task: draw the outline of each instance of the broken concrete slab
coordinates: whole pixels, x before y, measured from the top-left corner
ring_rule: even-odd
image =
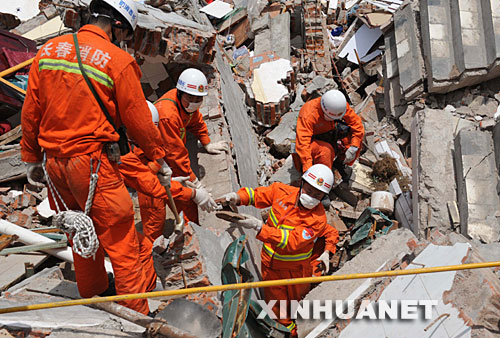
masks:
[[[247,113],[247,108],[244,103],[244,94],[238,85],[234,80],[230,67],[223,59],[222,54],[218,50],[216,58],[216,65],[221,77],[221,87],[222,97],[224,104],[225,115],[230,126],[230,131],[234,147],[238,169],[238,174],[241,184],[244,186],[256,187],[258,183],[257,173],[259,160],[258,147],[257,139],[251,127],[252,123]]]
[[[500,29],[498,25],[498,19],[500,15],[500,8],[497,1],[482,0],[464,1],[440,0],[434,1],[424,0],[420,2],[423,48],[427,66],[429,91],[433,93],[444,93],[491,79],[500,76]]]
[[[265,140],[268,145],[272,147],[272,149],[280,155],[284,157],[290,153],[291,149],[292,142],[295,142],[296,134],[296,125],[298,116],[298,112],[292,111],[283,116],[278,126],[268,134],[266,135]]]
[[[394,118],[405,112],[406,107],[402,106],[404,100],[400,84],[396,39],[396,38],[394,29],[390,29],[384,33],[385,52],[383,56],[384,93],[384,102],[385,108]]]
[[[478,131],[474,129],[462,129],[458,134],[455,140],[455,163],[457,182],[457,189],[460,217],[461,233],[486,243],[497,242],[500,238],[500,225],[497,221],[496,214],[500,207],[500,199],[497,193],[498,175],[495,164],[493,144],[490,133]]]
[[[269,183],[279,182],[290,185],[294,182],[298,182],[301,178],[301,174],[295,168],[293,164],[292,156],[291,155],[286,158],[284,165],[273,174],[269,180]]]
[[[426,300],[437,300],[438,304],[433,309],[432,318],[419,318],[415,320],[404,321],[384,320],[371,321],[357,320],[351,322],[339,333],[341,338],[366,336],[381,337],[379,336],[393,337],[400,336],[403,331],[405,337],[444,337],[449,336],[448,332],[460,332],[461,336],[469,336],[472,329],[462,315],[462,307],[457,307],[460,301],[455,305],[449,304],[450,298],[461,300],[449,295],[448,290],[452,289],[458,278],[456,270],[437,274],[423,274],[416,276],[409,275],[396,277],[382,292],[377,299],[386,301],[411,299]],[[438,246],[430,243],[413,261],[406,269],[415,269],[423,266],[430,267],[461,264],[467,255],[470,247],[467,243],[458,243],[452,246]],[[442,321],[440,324],[436,323],[432,330],[425,330],[436,320],[447,313],[446,321]]]
[[[412,232],[406,229],[397,229],[384,236],[378,238],[366,249],[360,253],[351,260],[345,263],[342,268],[335,272],[334,275],[338,275],[354,273],[369,272],[375,271],[387,263],[412,252],[407,243],[411,241],[415,242],[416,239]],[[359,279],[355,280],[351,280],[331,282],[324,282],[310,292],[304,299],[309,300],[319,299],[326,300],[345,300],[366,281]],[[322,322],[319,320],[297,320],[297,325],[299,336],[304,337]],[[370,287],[369,283],[366,288]]]
[[[449,217],[446,202],[456,198],[456,185],[453,173],[454,167],[452,152],[456,135],[462,128],[473,126],[473,122],[461,119],[444,110],[436,110],[426,108],[415,115],[412,129],[411,140],[412,162],[413,216],[414,227],[419,237],[425,236],[426,228],[437,228],[446,232],[450,230]]]
[[[26,167],[24,163],[21,159],[20,145],[18,148],[10,150],[5,151],[0,153],[0,183],[5,182],[16,179],[26,177]]]
[[[255,48],[254,53],[257,55],[269,51],[274,51],[279,58],[290,60],[290,52],[291,48],[290,43],[290,12],[285,12],[273,17],[266,13],[262,15],[262,19],[259,19],[258,24],[254,22],[251,28],[259,31],[255,36]],[[269,27],[266,30],[265,27]]]
[[[412,99],[423,93],[424,66],[420,45],[419,37],[417,35],[417,28],[416,15],[411,5],[409,4],[394,13],[394,26],[398,68],[399,78],[401,89],[407,101]]]

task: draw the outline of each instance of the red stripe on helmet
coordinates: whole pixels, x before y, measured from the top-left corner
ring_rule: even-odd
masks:
[[[187,84],[187,87],[193,89],[197,89],[197,86],[191,84]]]

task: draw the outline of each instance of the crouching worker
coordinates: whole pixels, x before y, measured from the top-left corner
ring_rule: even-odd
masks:
[[[263,242],[263,246],[261,254],[261,271],[263,280],[271,280],[308,277],[312,277],[311,257],[315,240],[319,237],[326,237],[325,252],[317,259],[325,262],[327,269],[329,265],[329,255],[335,252],[338,239],[338,232],[332,227],[328,225],[324,209],[320,202],[324,195],[328,194],[334,182],[333,172],[324,164],[316,164],[311,167],[303,174],[300,188],[291,186],[281,183],[275,183],[267,187],[261,187],[254,189],[245,187],[236,192],[229,193],[223,197],[232,205],[250,205],[260,208],[271,207],[268,219],[265,224],[259,219],[246,214],[246,219],[236,222],[238,226],[257,230],[257,238]],[[289,313],[291,300],[301,300],[310,290],[310,284],[292,285],[263,288],[265,301],[278,300],[273,308],[279,322],[289,328],[293,337],[297,336],[296,326],[288,312],[286,319],[280,318],[279,308],[280,300],[287,300]]]
[[[144,235],[152,242],[163,234],[166,215],[166,204],[168,199],[165,187],[169,187],[171,191],[174,202],[187,203],[192,203],[203,210],[210,211],[216,206],[215,202],[206,189],[185,187],[175,179],[170,180],[170,177],[164,175],[164,167],[160,166],[157,161],[150,161],[136,144],[132,144],[132,151],[121,158],[119,169],[126,185],[137,190]],[[158,112],[156,108],[152,103],[147,101],[151,114],[153,123],[158,127],[159,117]],[[184,215],[183,222],[189,221]]]

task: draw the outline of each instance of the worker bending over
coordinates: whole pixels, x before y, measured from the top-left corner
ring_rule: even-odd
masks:
[[[83,68],[96,92],[110,116],[108,120],[81,73],[77,57],[74,37],[70,34],[53,38],[43,45],[36,56],[29,74],[27,93],[22,112],[23,137],[21,143],[22,160],[27,163],[27,174],[29,182],[38,186],[43,186],[45,176],[42,163],[45,153],[47,174],[68,208],[74,210],[84,210],[89,192],[91,170],[99,175],[90,213],[100,245],[94,257],[84,258],[73,251],[75,272],[80,296],[87,298],[104,293],[108,288],[108,278],[104,265],[105,252],[109,257],[113,266],[117,294],[139,293],[152,291],[151,277],[154,273],[151,252],[142,257],[141,241],[135,229],[132,201],[120,175],[116,161],[122,151],[116,152],[121,139],[110,120],[117,128],[124,125],[149,158],[155,160],[163,158],[165,154],[161,137],[151,120],[149,110],[144,97],[140,83],[141,72],[133,57],[115,45],[132,37],[137,21],[138,12],[134,0],[93,0],[90,5],[91,14],[90,23],[79,30],[77,36]],[[126,306],[144,314],[150,313],[146,298],[121,302]],[[169,169],[165,166],[160,172],[163,182],[169,181]],[[54,196],[50,193],[52,209],[54,209]]]
[[[166,215],[166,204],[168,200],[165,187],[161,185],[156,175],[161,168],[157,161],[149,161],[142,150],[138,146],[132,145],[132,152],[121,158],[120,172],[124,178],[126,185],[135,189],[138,194],[143,231],[144,235],[153,242],[157,238],[163,233]],[[174,179],[171,182],[171,192],[174,200],[183,203],[193,202],[203,210],[211,211],[216,203],[205,188],[192,188],[186,187]],[[159,117],[158,112],[155,106],[148,101],[153,123],[158,127]],[[188,221],[184,215],[184,222]]]
[[[331,170],[326,165],[319,164],[311,166],[303,175],[300,188],[279,183],[275,183],[267,187],[251,188],[243,188],[238,191],[227,194],[223,197],[232,205],[250,205],[260,208],[271,207],[268,219],[264,225],[261,220],[247,214],[245,219],[235,223],[240,226],[257,231],[257,238],[263,242],[263,246],[261,254],[261,271],[263,280],[271,280],[306,277],[312,277],[311,257],[315,240],[319,237],[325,237],[325,250],[318,260],[323,261],[327,273],[330,263],[330,254],[335,252],[338,239],[338,233],[334,227],[328,226],[324,209],[320,202],[324,195],[329,193],[334,180]],[[277,286],[264,288],[264,297],[266,302],[273,300],[300,300],[310,291],[310,284],[300,284],[298,285]],[[296,326],[288,314],[287,318],[277,320],[291,330],[293,337],[297,334]],[[279,319],[279,301],[273,309]]]
[[[348,104],[343,93],[337,90],[330,90],[318,98],[306,102],[301,109],[298,116],[296,130],[295,151],[291,154],[297,170],[303,173],[309,169],[312,165],[320,163],[332,168],[332,166],[338,169],[344,181],[349,179],[345,165],[351,166],[359,156],[365,131],[361,119]]]
[[[186,177],[186,183],[190,186],[196,188],[202,188],[202,184],[193,172],[191,168],[188,151],[186,147],[186,131],[193,132],[209,154],[219,154],[228,150],[228,144],[223,141],[214,143],[210,140],[207,127],[199,110],[203,102],[203,97],[208,94],[208,86],[206,77],[199,69],[189,68],[181,73],[177,82],[176,88],[169,91],[154,103],[159,112],[159,129],[163,139],[169,150],[164,159],[172,169],[173,176]],[[198,208],[193,202],[176,201],[177,210],[182,210],[189,220],[198,223]]]

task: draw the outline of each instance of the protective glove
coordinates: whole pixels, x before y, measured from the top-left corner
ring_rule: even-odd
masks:
[[[162,166],[158,172],[157,175],[161,185],[165,187],[170,187],[171,183],[172,171],[171,169],[166,162],[163,162]]]
[[[249,229],[253,229],[257,231],[258,232],[260,231],[263,225],[263,224],[262,220],[258,219],[257,218],[250,215],[244,214],[240,214],[246,217],[245,219],[235,222],[236,225],[239,226]]]
[[[45,174],[43,170],[42,163],[40,162],[37,162],[33,163],[26,163],[27,169],[27,178],[29,183],[34,186],[41,188],[45,186],[46,179],[45,178]]]
[[[344,163],[346,164],[351,162],[355,159],[356,155],[357,152],[359,148],[354,146],[350,146],[345,153],[345,158]]]
[[[226,141],[220,141],[218,142],[211,142],[205,145],[204,146],[205,150],[210,154],[221,154],[224,152],[229,152],[229,147]]]
[[[195,180],[191,181],[189,179],[185,181],[185,185],[190,188],[193,189],[199,189],[204,188],[200,181],[199,182],[198,178],[195,178]]]
[[[240,201],[240,199],[239,195],[235,192],[231,192],[222,196],[221,199],[226,199],[224,200],[230,203],[228,204],[235,206],[239,205]]]
[[[323,263],[325,267],[325,271],[324,273],[325,275],[328,274],[330,267],[330,259],[329,254],[331,253],[327,250],[326,250],[321,254],[322,255],[315,260]]]
[[[195,189],[195,196],[192,200],[204,211],[210,212],[214,211],[217,207],[217,205],[211,195],[206,189],[202,188],[200,189]]]

